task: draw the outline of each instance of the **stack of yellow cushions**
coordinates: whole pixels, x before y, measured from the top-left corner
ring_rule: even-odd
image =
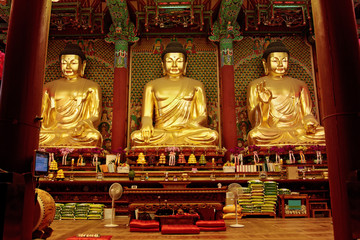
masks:
[[[233,204],[231,205],[226,205],[223,209],[223,219],[234,219],[236,218],[235,211],[235,205]],[[242,209],[240,205],[239,206],[238,204],[237,209],[238,218],[241,218],[242,216],[241,211]]]

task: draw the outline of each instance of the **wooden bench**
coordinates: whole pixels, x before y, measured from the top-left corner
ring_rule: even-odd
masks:
[[[331,217],[331,209],[328,208],[327,203],[328,202],[311,202],[310,204],[311,216],[314,218],[320,215],[317,214],[319,213],[323,213],[324,215],[322,216],[327,217]]]
[[[181,208],[184,212],[191,213],[195,213],[199,214],[200,220],[217,220],[222,219],[223,211],[223,205],[220,203],[176,203],[170,202],[172,203],[163,203],[159,204],[153,203],[134,203],[130,204],[128,208],[130,215],[130,219],[136,219],[135,210],[142,213],[155,213],[159,210],[166,210],[164,209],[171,210],[176,215],[177,210]]]

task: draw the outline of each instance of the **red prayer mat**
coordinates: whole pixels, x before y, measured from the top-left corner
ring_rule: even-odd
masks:
[[[92,237],[80,237],[75,236],[65,239],[68,240],[111,240],[112,236],[108,236]]]

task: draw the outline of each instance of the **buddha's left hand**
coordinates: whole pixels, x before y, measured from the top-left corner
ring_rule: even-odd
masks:
[[[77,137],[82,135],[88,126],[88,123],[85,121],[80,121],[76,126],[74,129],[73,133],[72,134],[73,137]]]
[[[315,133],[316,131],[316,127],[317,129],[318,123],[316,122],[310,121],[305,124],[305,129],[307,133]]]

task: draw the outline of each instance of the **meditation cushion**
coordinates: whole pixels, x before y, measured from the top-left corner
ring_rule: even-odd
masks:
[[[225,227],[225,221],[223,220],[209,220],[211,221],[204,220],[200,220],[196,222],[196,225],[199,227]]]
[[[226,231],[225,221],[223,220],[209,220],[211,221],[204,220],[200,220],[196,222],[196,224],[200,229],[200,231]]]
[[[200,233],[200,229],[195,225],[162,225],[161,229],[161,233],[164,234],[198,234]]]
[[[200,231],[226,231],[226,227],[225,226],[223,227],[199,227]]]
[[[130,227],[137,228],[159,228],[159,222],[155,220],[142,220],[132,219],[130,223]]]
[[[227,205],[223,208],[223,212],[226,213],[234,213],[235,211],[235,206],[234,204],[232,205]],[[242,209],[242,208],[239,204],[237,207],[237,212],[240,213]]]
[[[223,219],[236,219],[236,217],[235,213],[225,213],[227,214],[223,214]],[[239,213],[238,214],[238,218],[242,218],[243,215]]]
[[[130,223],[130,232],[158,232],[159,230],[159,222],[155,220],[142,220],[132,219]]]
[[[136,228],[130,227],[130,232],[159,232],[159,228]]]

